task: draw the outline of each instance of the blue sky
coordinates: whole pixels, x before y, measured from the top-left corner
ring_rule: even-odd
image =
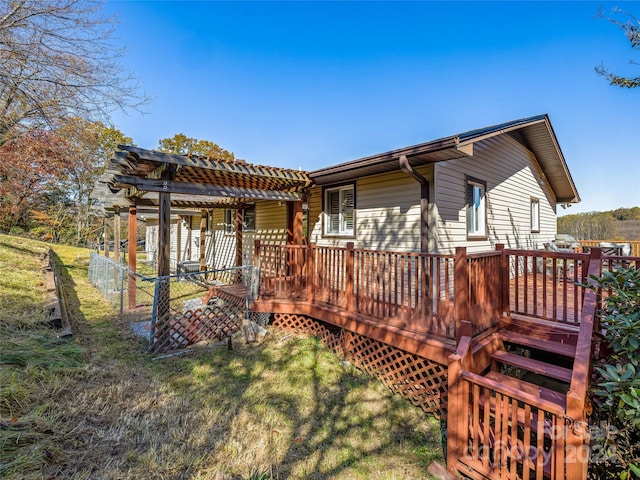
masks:
[[[109,1],[105,11],[118,16],[117,42],[127,48],[122,63],[138,77],[143,91],[153,99],[143,114],[114,112],[113,123],[140,147],[157,149],[159,140],[180,133],[214,142],[252,163],[310,170],[518,118],[548,113],[583,202],[558,215],[640,205],[640,89],[630,90],[611,86],[593,71],[601,62],[616,72],[637,77],[640,67],[628,64],[631,59],[640,62],[640,51],[631,50],[628,40],[614,25],[594,17],[600,7],[606,12],[616,5],[640,17],[640,2],[281,2],[229,2]]]

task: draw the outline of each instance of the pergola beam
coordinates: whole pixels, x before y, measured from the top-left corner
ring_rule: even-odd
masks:
[[[209,184],[200,184],[180,182],[168,180],[156,180],[127,175],[114,175],[113,178],[116,183],[125,186],[134,186],[139,190],[151,192],[213,196],[227,198],[239,198],[251,200],[299,201],[302,197],[299,193],[274,190],[260,190],[251,188],[233,187],[228,187]]]
[[[118,148],[129,153],[117,152],[118,161],[114,162],[123,172],[131,169],[140,163],[167,164],[238,175],[244,175],[264,179],[285,181],[290,185],[305,186],[309,185],[309,178],[305,172],[250,164],[242,161],[223,161],[208,157],[191,156],[165,153],[131,146],[118,145]]]

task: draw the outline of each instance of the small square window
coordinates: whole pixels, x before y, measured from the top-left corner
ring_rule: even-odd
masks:
[[[466,193],[467,199],[466,203],[467,219],[467,233],[468,237],[486,237],[486,182],[468,177],[466,182]]]
[[[531,198],[530,207],[531,228],[531,232],[536,233],[540,232],[540,202],[538,198]]]

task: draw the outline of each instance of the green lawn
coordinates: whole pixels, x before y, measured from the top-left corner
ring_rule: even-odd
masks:
[[[358,370],[340,365],[340,359],[313,339],[297,338],[272,329],[262,344],[245,346],[239,338],[231,351],[219,347],[174,357],[154,360],[144,352],[146,345],[133,336],[104,299],[89,284],[87,278],[87,251],[0,235],[0,323],[2,344],[0,362],[0,477],[5,478],[92,478],[241,479],[256,478],[303,479],[311,478],[360,479],[392,479],[429,478],[426,469],[433,460],[442,461],[440,423],[391,393],[379,383]],[[64,281],[74,335],[72,339],[57,339],[55,332],[39,325],[43,317],[44,292],[39,256],[51,246]]]

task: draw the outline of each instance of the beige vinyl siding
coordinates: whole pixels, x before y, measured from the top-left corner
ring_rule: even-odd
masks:
[[[495,248],[495,243],[503,243],[509,248],[543,248],[543,243],[554,238],[556,232],[555,197],[532,153],[510,136],[502,135],[475,144],[473,157],[439,163],[435,165],[436,243],[438,251],[443,253],[452,252],[456,246],[466,246],[469,252],[486,251]],[[467,175],[487,182],[486,199],[486,218],[487,240],[468,240],[466,220],[466,179]],[[531,233],[530,203],[532,196],[540,200],[540,233]]]
[[[253,264],[255,240],[259,239],[262,243],[273,244],[286,244],[286,206],[275,201],[256,202],[256,232],[243,232],[243,264]],[[207,264],[216,269],[229,268],[235,265],[236,236],[235,231],[231,234],[226,234],[224,227],[224,209],[216,209],[212,211],[211,232],[207,248]]]
[[[255,240],[270,244],[286,244],[286,205],[274,201],[256,202],[256,232],[244,232],[243,239],[243,263],[248,264],[253,264]],[[209,214],[209,228],[205,233],[205,261],[208,269],[220,269],[235,267],[235,258],[236,238],[235,231],[230,234],[225,234],[224,223],[224,209],[214,209]],[[184,223],[172,218],[170,234],[170,246],[171,267],[174,272],[178,261],[200,261],[200,214],[189,217],[184,217]],[[155,260],[157,256],[158,218],[148,218],[146,225],[146,241],[148,256]],[[177,258],[177,228],[181,228],[181,244],[180,259]],[[189,227],[191,231],[190,250],[188,249],[189,235]]]
[[[190,255],[187,247],[189,226],[176,218],[171,218],[170,237],[170,260],[171,270],[175,271],[178,262],[188,260],[199,260],[199,216],[197,217],[192,217],[191,225],[198,229],[192,232],[192,235]],[[146,222],[145,237],[147,260],[157,262],[158,236],[158,219],[157,218],[147,218]],[[177,231],[179,227],[181,230],[181,238],[180,259],[177,255]]]
[[[286,204],[275,201],[256,202],[256,228],[255,232],[245,232],[243,236],[243,255],[245,264],[253,265],[254,261],[255,241],[259,239],[261,243],[272,245],[282,245],[286,243]]]
[[[309,221],[309,241],[312,243],[321,244],[322,240],[322,188],[319,186],[312,186],[308,195]],[[357,224],[357,218],[356,220],[356,226]]]
[[[322,235],[322,188],[316,187],[312,190],[309,203],[310,211],[310,219],[311,241],[323,246],[345,246],[347,242],[354,242],[355,248],[378,250],[407,251],[420,251],[420,184],[406,173],[399,171],[357,179],[355,189],[356,201],[355,220],[355,238],[338,238]],[[423,175],[429,176],[431,168],[427,167],[420,170]]]
[[[214,270],[235,267],[235,232],[229,234],[225,233],[224,216],[224,209],[213,209],[210,214],[210,233],[207,247],[206,262],[209,268]]]

